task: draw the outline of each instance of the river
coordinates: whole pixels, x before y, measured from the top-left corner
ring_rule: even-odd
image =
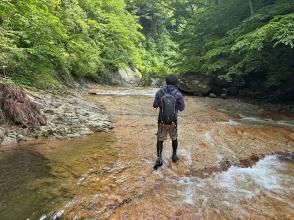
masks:
[[[171,142],[167,141],[164,146],[164,166],[155,172],[152,168],[155,161],[156,127],[157,111],[151,107],[156,89],[139,88],[94,88],[90,91],[97,94],[85,98],[104,105],[111,116],[114,127],[113,131],[108,133],[98,133],[94,135],[73,140],[38,141],[2,148],[0,152],[0,219],[6,220],[63,219],[294,219],[294,163],[293,159],[294,145],[294,116],[270,112],[258,106],[231,99],[226,100],[195,97],[185,97],[187,108],[179,117],[179,160],[175,165],[171,161]]]

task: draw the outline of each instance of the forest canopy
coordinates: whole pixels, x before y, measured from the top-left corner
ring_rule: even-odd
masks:
[[[289,0],[110,0],[2,0],[0,4],[0,65],[7,65],[9,74],[15,82],[26,85],[32,85],[38,81],[38,85],[53,86],[72,77],[85,77],[94,79],[105,78],[108,74],[126,66],[137,67],[142,73],[146,81],[152,77],[163,76],[169,74],[182,74],[187,73],[211,75],[215,76],[230,83],[237,83],[241,87],[251,91],[252,96],[267,96],[286,99],[293,99],[294,89],[294,1]]]
[[[41,82],[46,85],[57,83],[57,79],[68,79],[70,75],[84,77],[98,77],[123,65],[135,65],[139,63],[140,53],[138,46],[144,40],[144,36],[140,32],[141,26],[137,23],[137,18],[125,10],[125,2],[122,0],[109,0],[105,1],[89,0],[22,0],[16,1],[8,0],[0,1],[0,50],[0,63],[6,63],[9,67],[9,71],[14,79],[26,84],[31,84],[32,79]]]

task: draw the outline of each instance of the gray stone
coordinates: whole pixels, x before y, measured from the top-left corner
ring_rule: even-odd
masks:
[[[224,93],[220,95],[221,98],[226,99],[227,98],[227,94]]]
[[[95,132],[88,130],[84,130],[80,132],[81,137],[82,136],[86,136],[91,135]]]
[[[13,131],[11,132],[10,132],[6,135],[9,137],[15,139],[17,135],[17,133]]]
[[[213,93],[209,93],[209,97],[212,98],[217,98],[217,95]]]
[[[88,116],[91,115],[87,112],[84,112],[80,115],[84,116]]]
[[[26,141],[26,140],[25,136],[24,136],[20,134],[18,134],[16,138],[16,139],[18,143],[22,141]]]
[[[5,136],[3,139],[2,143],[0,144],[5,145],[16,144],[17,143],[16,136],[14,137]]]
[[[5,129],[4,128],[0,128],[0,138],[4,138],[5,133]]]
[[[75,99],[73,99],[68,102],[73,105],[77,105],[78,103],[79,102]]]
[[[209,84],[211,77],[209,76],[197,74],[185,74],[187,75],[180,76],[178,79],[178,83],[177,85],[180,90],[187,93],[194,94],[204,95],[208,94],[211,90],[211,86]]]
[[[43,112],[46,114],[54,115],[52,114],[54,114],[54,110],[50,109],[47,109]]]
[[[70,134],[66,136],[69,138],[76,138],[81,136],[77,133],[73,134]]]

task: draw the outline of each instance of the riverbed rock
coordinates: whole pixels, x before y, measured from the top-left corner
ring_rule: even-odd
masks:
[[[226,99],[227,98],[227,94],[226,93],[222,93],[220,96],[221,98]]]
[[[216,74],[207,75],[203,74],[191,73],[185,73],[187,74],[180,75],[178,78],[178,87],[182,92],[187,93],[192,95],[203,96],[207,96],[211,93],[213,93],[217,95],[218,96],[225,93],[226,95],[235,96],[240,95],[239,92],[243,89],[244,91],[245,81],[241,77],[237,77],[235,78],[231,81],[225,81],[227,80],[221,78]]]
[[[212,98],[217,98],[217,95],[213,93],[209,93],[209,97]]]
[[[195,95],[208,95],[211,90],[211,86],[209,85],[210,79],[211,81],[211,76],[204,75],[200,74],[195,74],[189,73],[184,75],[183,75],[178,78],[178,83],[177,85],[180,90],[186,93],[192,94]]]
[[[1,145],[7,145],[16,144],[17,142],[16,135],[12,136],[12,135],[8,136],[4,136],[3,141],[2,139]]]
[[[91,131],[89,128],[85,128],[83,129],[79,132],[80,136],[84,136],[91,135],[95,132]]]
[[[16,139],[17,143],[19,143],[23,141],[26,141],[25,135],[24,137],[22,134],[17,134]]]
[[[2,110],[0,108],[0,125],[4,124],[5,122],[5,117]]]
[[[1,144],[5,136],[5,129],[0,127],[0,144]]]
[[[44,113],[52,115],[54,114],[54,110],[50,109],[46,109],[44,112]]]
[[[79,91],[71,90],[68,95],[61,95],[46,91],[26,91],[31,102],[40,104],[40,113],[45,116],[47,121],[46,125],[37,127],[31,127],[30,129],[26,129],[21,126],[8,126],[7,131],[0,129],[0,144],[2,145],[13,144],[28,140],[35,138],[48,138],[52,139],[77,138],[77,137],[90,135],[96,132],[107,132],[112,128],[111,121],[105,109],[105,107],[85,98],[81,95],[88,93],[85,91]]]

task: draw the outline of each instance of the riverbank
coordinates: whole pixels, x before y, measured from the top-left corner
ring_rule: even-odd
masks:
[[[99,95],[99,91],[103,91],[102,95],[115,95],[116,93],[128,96],[132,95],[136,96],[140,95],[144,95],[145,89],[141,88],[142,93],[134,94],[130,94],[134,91],[132,88],[112,87],[107,88],[96,84],[88,83],[82,86],[76,85],[74,89],[67,87],[63,88],[67,91],[59,91],[32,89],[26,89],[25,92],[30,100],[40,108],[42,114],[47,120],[46,125],[35,127],[26,127],[13,125],[10,123],[3,124],[0,128],[0,146],[17,144],[38,139],[50,140],[55,139],[68,139],[91,135],[97,132],[109,132],[112,128],[112,123],[109,114],[104,105],[91,100],[86,96],[91,95]],[[252,120],[262,121],[269,124],[275,119],[279,119],[281,114],[284,119],[287,115],[290,117],[294,115],[294,110],[293,105],[288,105],[264,103],[259,103],[253,100],[241,100],[234,98],[227,100],[220,98],[209,97],[201,99],[209,105],[218,108],[223,105],[227,109],[220,108],[221,111],[241,112],[245,112],[245,114],[238,115],[239,118],[246,118],[243,120],[250,120],[246,116],[246,109],[255,110],[256,115],[263,114],[263,117],[271,113],[271,118],[267,118],[263,119],[258,117]],[[278,123],[284,124],[283,118]],[[150,92],[155,93],[155,88]],[[137,92],[141,90],[138,87]]]
[[[74,89],[66,88],[67,92],[55,91],[45,91],[34,89],[26,89],[25,92],[30,101],[38,106],[42,115],[46,117],[46,124],[41,126],[28,127],[16,125],[9,123],[4,123],[0,128],[0,146],[17,144],[22,142],[29,141],[36,139],[67,139],[90,135],[94,134],[96,132],[109,132],[112,128],[111,120],[104,106],[86,99],[84,98],[88,93],[86,87],[78,87]]]

